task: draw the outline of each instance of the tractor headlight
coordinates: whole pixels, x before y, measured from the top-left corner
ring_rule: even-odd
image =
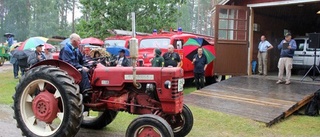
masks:
[[[164,83],[165,88],[170,89],[172,85],[171,82],[172,81],[166,80]]]
[[[146,90],[147,92],[151,92],[155,91],[155,85],[153,84],[146,84]]]
[[[179,92],[183,91],[183,87],[185,83],[185,82],[184,78],[180,78],[179,80],[178,78],[178,92]]]

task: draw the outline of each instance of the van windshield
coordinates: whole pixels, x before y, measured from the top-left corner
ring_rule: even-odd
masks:
[[[170,43],[170,39],[168,38],[156,38],[154,39],[143,39],[141,40],[139,48],[168,48],[168,46]]]
[[[125,47],[125,45],[126,41],[124,40],[105,40],[105,44],[107,47],[110,46],[114,46]]]

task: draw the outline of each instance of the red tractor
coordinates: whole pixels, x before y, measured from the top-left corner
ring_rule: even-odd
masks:
[[[75,136],[81,127],[96,129],[100,129],[111,123],[116,118],[118,111],[124,111],[133,114],[141,115],[130,123],[127,129],[125,136],[129,137],[162,136],[160,137],[186,136],[192,128],[193,124],[193,116],[191,111],[183,102],[183,92],[184,76],[182,68],[166,68],[128,67],[107,67],[95,62],[88,66],[90,68],[89,75],[93,91],[89,93],[87,102],[83,101],[83,96],[79,91],[79,83],[81,80],[81,76],[78,70],[64,61],[54,60],[46,60],[31,67],[29,71],[22,77],[16,87],[16,92],[13,96],[14,102],[14,113],[18,126],[22,131],[24,136],[64,137]],[[85,115],[83,110],[89,110]]]

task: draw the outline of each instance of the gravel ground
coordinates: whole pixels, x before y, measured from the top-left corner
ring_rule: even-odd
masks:
[[[13,118],[13,113],[14,115],[13,109],[8,105],[4,105],[0,104],[0,137],[20,137],[22,136],[21,132],[22,134],[21,130],[16,127],[16,122]],[[111,133],[104,130],[94,130],[84,129],[80,129],[80,130],[76,136],[77,137],[86,137],[90,136],[99,137],[122,137],[126,134],[124,133]]]
[[[0,73],[7,70],[12,70],[13,69],[12,64],[11,65],[9,61],[6,61],[3,66],[0,66]]]

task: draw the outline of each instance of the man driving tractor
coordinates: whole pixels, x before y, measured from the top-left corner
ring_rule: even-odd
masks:
[[[80,92],[83,93],[90,90],[91,88],[91,87],[87,72],[90,70],[88,68],[83,66],[84,61],[83,60],[83,56],[81,52],[80,52],[78,48],[81,43],[81,39],[79,35],[75,33],[74,33],[70,35],[70,43],[67,43],[61,52],[63,53],[61,54],[59,54],[59,58],[75,67],[76,69],[80,70],[81,76],[82,74],[82,79],[79,85],[80,87]]]

